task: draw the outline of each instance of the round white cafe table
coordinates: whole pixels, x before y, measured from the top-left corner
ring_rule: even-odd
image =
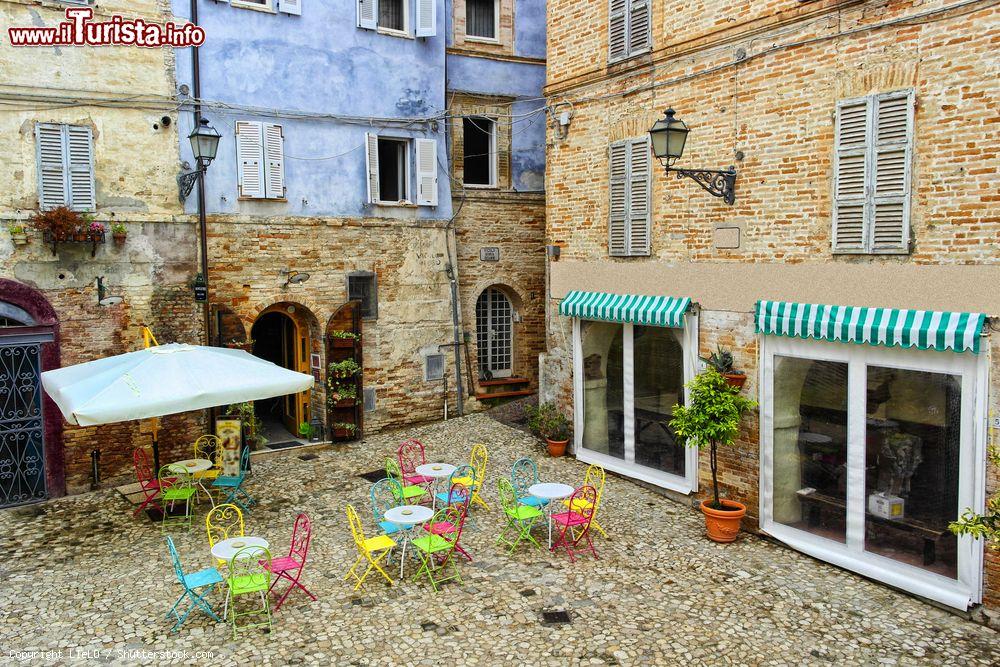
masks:
[[[432,518],[434,513],[431,509],[424,506],[414,505],[404,505],[389,509],[384,512],[384,520],[394,523],[402,527],[402,549],[400,559],[400,579],[403,579],[407,543],[411,541],[412,537],[411,533],[415,527],[426,522]]]
[[[552,545],[552,520],[553,506],[557,504],[552,502],[570,497],[573,493],[575,489],[569,485],[561,483],[537,483],[528,488],[528,494],[550,501],[546,505],[546,512],[548,519],[548,543],[550,550]]]
[[[443,463],[428,463],[415,467],[416,474],[432,478],[434,481],[432,485],[432,511],[436,511],[436,498],[439,491],[439,481],[449,477],[458,467],[451,464]]]
[[[261,537],[253,536],[243,536],[222,540],[216,543],[211,550],[211,554],[216,558],[228,563],[240,550],[250,547],[260,547],[266,549],[270,546],[267,540]]]
[[[172,470],[177,469],[182,470],[191,475],[208,470],[214,466],[211,460],[200,458],[195,458],[178,461],[167,465]],[[209,499],[213,506],[215,505],[212,495],[204,485],[203,479],[197,479],[196,484],[205,494]]]

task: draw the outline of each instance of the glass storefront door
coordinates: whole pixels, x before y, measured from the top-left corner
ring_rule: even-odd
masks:
[[[982,360],[973,354],[898,349],[768,337],[763,346],[761,509],[763,530],[812,555],[961,609],[978,600],[982,557],[981,544],[952,535],[947,526],[967,508],[982,508],[984,438],[974,414],[981,413],[986,371]]]

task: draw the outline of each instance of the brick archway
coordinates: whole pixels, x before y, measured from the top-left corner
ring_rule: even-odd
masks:
[[[0,300],[21,308],[33,318],[36,326],[47,329],[52,332],[54,338],[52,342],[42,344],[40,358],[42,372],[61,367],[59,320],[57,313],[48,300],[41,292],[25,284],[12,280],[0,278]],[[63,424],[60,411],[53,401],[43,391],[44,437],[44,449],[46,486],[49,498],[64,496],[66,492],[65,473],[65,455],[63,439]]]

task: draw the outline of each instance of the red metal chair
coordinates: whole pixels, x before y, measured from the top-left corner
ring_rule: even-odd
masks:
[[[575,490],[570,499],[569,507],[574,509],[552,515],[552,521],[562,527],[558,537],[550,547],[553,552],[560,548],[565,548],[571,562],[575,562],[575,554],[590,551],[596,560],[598,557],[591,538],[590,530],[596,504],[597,492],[593,486],[585,485]]]
[[[146,506],[155,501],[160,491],[160,485],[158,480],[153,474],[144,448],[136,448],[133,453],[133,462],[137,480],[144,495],[143,499],[133,513],[133,516],[137,516]]]
[[[279,580],[283,579],[289,582],[289,585],[272,609],[276,612],[294,588],[299,588],[313,600],[318,599],[299,581],[306,562],[311,535],[311,521],[305,513],[300,513],[296,517],[288,556],[271,559],[269,566],[264,560],[260,563],[273,574],[273,579],[268,591],[269,595]]]
[[[447,507],[453,506],[459,509],[463,523],[468,514],[468,510],[471,499],[471,494],[465,485],[458,483],[453,483],[448,494],[449,501],[442,506]],[[451,541],[449,536],[457,533],[460,537],[461,529],[448,519],[437,522],[430,522],[423,524],[423,528],[433,534],[444,536]],[[471,562],[472,558],[458,543],[458,537],[455,537],[455,549]]]
[[[424,445],[416,439],[410,439],[405,441],[399,446],[397,454],[400,467],[406,485],[417,485],[429,488],[434,482],[434,478],[416,474],[416,467],[426,463]]]

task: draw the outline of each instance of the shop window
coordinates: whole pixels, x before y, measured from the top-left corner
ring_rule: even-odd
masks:
[[[634,372],[633,388],[634,394],[635,448],[634,460],[636,464],[681,476],[685,475],[686,447],[678,442],[669,424],[674,406],[684,404],[684,368],[681,330],[661,327],[634,326],[633,362]]]
[[[624,459],[624,409],[623,328],[621,324],[585,321],[581,323],[584,380],[583,385],[583,434],[582,445],[585,449],[619,459]]]

